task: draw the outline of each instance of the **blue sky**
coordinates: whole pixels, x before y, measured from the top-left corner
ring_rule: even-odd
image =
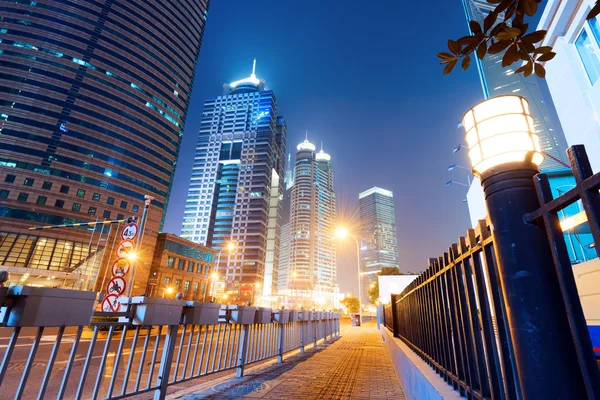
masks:
[[[375,185],[394,191],[396,210],[400,266],[403,271],[422,271],[428,257],[439,257],[469,226],[465,187],[443,185],[450,179],[466,182],[467,178],[460,170],[447,172],[449,164],[467,165],[466,153],[453,154],[452,148],[463,141],[463,132],[456,128],[465,111],[483,98],[475,68],[443,76],[435,53],[445,50],[447,40],[468,34],[461,0],[349,1],[323,0],[291,1],[271,0],[239,1],[213,0],[209,12],[164,231],[179,234],[204,99],[222,94],[222,83],[247,77],[251,71],[253,58],[257,59],[257,76],[266,80],[267,87],[275,92],[280,112],[288,123],[288,148],[293,151],[308,129],[309,139],[316,143],[323,141],[325,150],[332,155],[339,211],[344,218],[355,215],[358,204],[358,193]],[[356,291],[356,268],[353,243],[340,244],[338,252],[338,273],[341,291]]]

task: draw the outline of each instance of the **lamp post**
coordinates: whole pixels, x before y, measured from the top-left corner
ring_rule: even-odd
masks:
[[[586,398],[584,379],[580,373],[576,350],[570,331],[570,320],[567,314],[553,263],[551,252],[544,228],[524,222],[524,215],[533,212],[540,206],[532,177],[539,173],[539,166],[544,159],[534,127],[527,100],[518,96],[500,96],[485,101],[477,105],[465,114],[463,121],[474,175],[481,179],[492,230],[496,263],[489,268],[495,268],[499,278],[504,305],[503,310],[507,323],[507,335],[512,346],[511,364],[523,399],[560,398]],[[557,363],[561,364],[561,368],[547,368]],[[570,311],[583,315],[579,304],[579,310]]]
[[[336,237],[340,239],[344,239],[345,237],[349,237],[353,238],[356,244],[357,256],[358,285],[359,301],[359,319],[361,325],[362,323],[362,283],[361,279],[362,275],[361,273],[360,252],[360,245],[357,238],[348,232],[348,230],[342,227],[339,227],[336,232]]]
[[[215,271],[216,277],[213,282],[213,289],[211,295],[213,299],[213,301],[215,301],[216,289],[216,282],[218,278],[218,274],[220,263],[220,259],[222,252],[226,249],[231,252],[236,249],[235,248],[235,244],[233,242],[229,242],[228,244],[219,251],[217,259]]]

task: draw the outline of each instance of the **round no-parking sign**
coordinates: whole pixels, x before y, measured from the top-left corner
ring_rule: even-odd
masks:
[[[103,312],[117,312],[119,309],[119,303],[118,299],[119,297],[115,294],[108,294],[104,299],[101,304],[101,308]]]

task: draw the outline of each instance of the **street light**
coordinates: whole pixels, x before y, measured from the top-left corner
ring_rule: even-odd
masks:
[[[469,186],[470,185],[466,184],[456,181],[452,180],[445,182],[445,186],[447,187],[453,184],[469,187]]]
[[[218,277],[218,273],[220,264],[220,258],[222,253],[226,248],[230,253],[234,251],[236,247],[234,242],[228,242],[226,246],[221,249],[218,254],[215,271],[214,276]],[[215,301],[216,283],[216,279],[215,277],[215,281],[213,281],[213,289],[211,295],[213,299],[213,301]]]
[[[516,381],[521,382],[522,398],[554,398],[559,393],[571,393],[572,389],[585,386],[579,374],[564,374],[563,371],[579,371],[580,363],[571,330],[580,327],[585,331],[585,321],[580,304],[570,306],[567,313],[564,297],[553,264],[552,253],[545,229],[526,222],[523,216],[536,211],[540,206],[534,180],[544,159],[527,100],[519,96],[508,95],[492,98],[477,105],[467,112],[463,119],[469,150],[468,154],[473,167],[473,173],[480,178],[484,193],[493,239],[496,262],[491,264],[488,273],[498,277],[507,327],[503,333],[510,337],[509,341],[512,345],[511,365]],[[552,364],[561,359],[561,370],[548,370],[547,366]],[[589,364],[594,365],[590,343]],[[568,285],[569,281],[565,275],[562,285]],[[571,287],[575,290],[572,274],[570,280]],[[539,376],[545,376],[541,382]]]
[[[347,229],[343,227],[339,227],[336,231],[336,237],[339,239],[344,239],[347,237],[353,238],[356,244],[357,254],[357,260],[358,282],[359,304],[359,320],[362,325],[362,297],[361,278],[362,272],[361,274],[360,251],[360,245],[357,238],[349,233]]]

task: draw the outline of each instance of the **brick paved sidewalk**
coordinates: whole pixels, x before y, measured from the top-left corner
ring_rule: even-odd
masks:
[[[380,332],[371,323],[359,328],[348,328],[334,344],[320,345],[316,350],[310,350],[305,354],[288,358],[283,364],[277,364],[255,371],[249,372],[247,376],[239,379],[233,378],[214,387],[204,386],[196,393],[181,397],[186,400],[209,399],[354,399],[405,399],[401,386],[389,357],[384,347]]]

